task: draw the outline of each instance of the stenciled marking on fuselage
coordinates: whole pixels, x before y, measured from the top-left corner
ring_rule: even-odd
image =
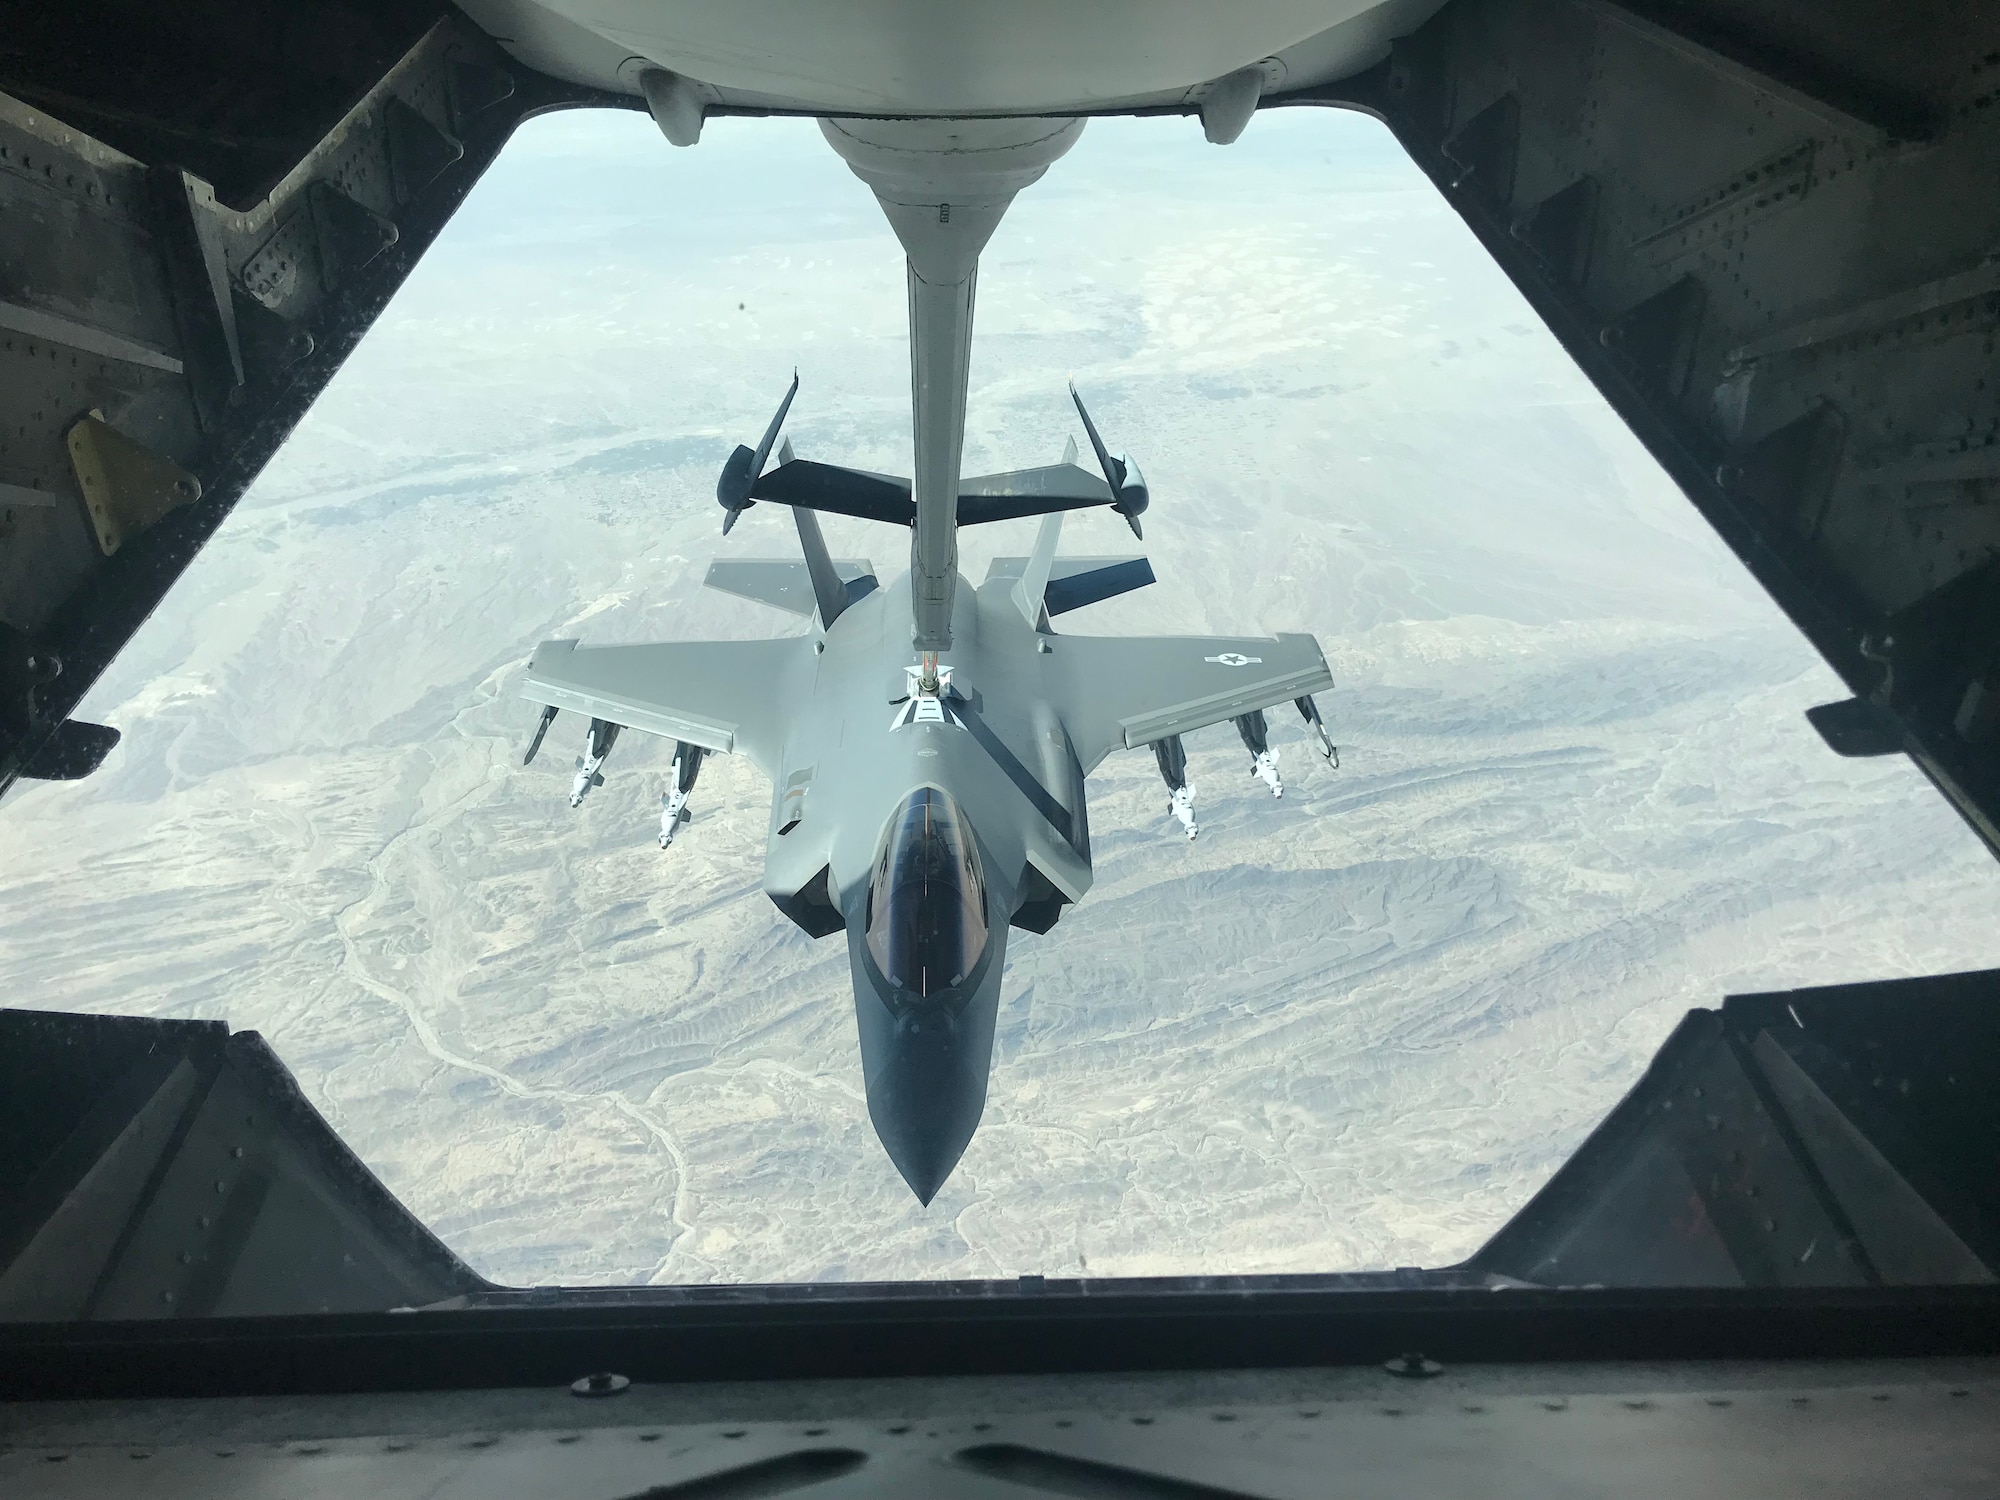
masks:
[[[953,727],[964,727],[959,718],[941,699],[926,695],[905,700],[891,721],[890,730],[894,731],[913,724],[940,724]]]
[[[940,666],[937,670],[937,693],[926,693],[920,687],[922,668],[918,666],[906,666],[907,692],[889,726],[892,732],[912,724],[939,724],[964,728],[957,716],[943,700],[948,696],[956,696],[951,685],[952,666]]]
[[[1263,658],[1230,651],[1203,658],[1205,662],[1219,664],[1230,667],[1239,667],[1255,664],[1261,664]]]

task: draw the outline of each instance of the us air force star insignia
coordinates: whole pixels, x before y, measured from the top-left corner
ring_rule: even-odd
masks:
[[[1206,662],[1219,664],[1231,667],[1238,667],[1254,664],[1261,664],[1262,658],[1249,656],[1233,651],[1229,651],[1217,655],[1205,657]]]

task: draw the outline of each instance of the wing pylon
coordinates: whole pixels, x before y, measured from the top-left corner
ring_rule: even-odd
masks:
[[[1113,750],[1139,747],[1316,693],[1332,687],[1332,677],[1317,641],[1309,634],[1283,634],[1271,637],[1058,637],[1045,658],[1045,682],[1087,775]]]

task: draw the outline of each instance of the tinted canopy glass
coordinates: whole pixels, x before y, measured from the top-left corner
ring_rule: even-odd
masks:
[[[922,788],[912,794],[893,819],[871,879],[866,936],[875,965],[896,989],[927,997],[964,981],[984,952],[988,935],[984,884],[970,827],[952,799],[939,788]]]

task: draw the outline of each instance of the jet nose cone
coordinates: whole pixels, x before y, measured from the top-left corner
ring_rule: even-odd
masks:
[[[936,1010],[907,1014],[895,1021],[871,997],[861,1034],[869,1114],[887,1154],[918,1199],[927,1206],[959,1163],[980,1121],[987,1089],[998,984],[987,985],[955,1016]]]
[[[900,1174],[922,1204],[927,1207],[960,1160],[973,1132],[970,1125],[962,1131],[918,1128],[914,1129],[894,1129],[871,1098],[871,1114],[888,1155]]]
[[[987,1049],[966,1045],[964,1036],[931,1036],[921,1029],[913,1036],[906,1029],[869,1081],[867,1096],[870,1115],[884,1148],[909,1187],[926,1207],[958,1164],[979,1123],[986,1090]],[[959,1031],[933,1020],[932,1031]]]

